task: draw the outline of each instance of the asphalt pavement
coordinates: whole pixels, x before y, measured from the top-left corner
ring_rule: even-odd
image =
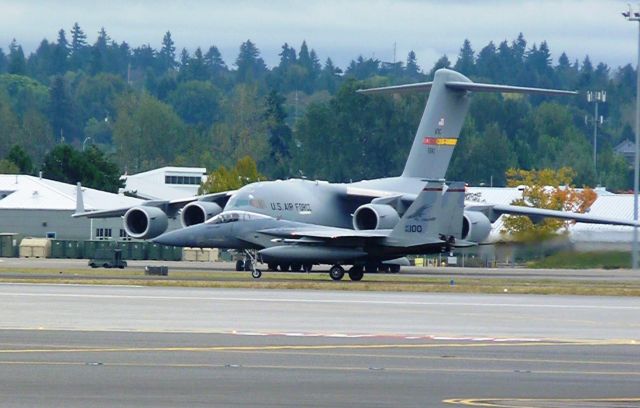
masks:
[[[0,397],[2,406],[133,406],[137,407],[212,406],[332,406],[412,406],[419,407],[467,405],[530,407],[621,407],[640,405],[640,298],[491,295],[214,289],[65,285],[36,285],[4,284],[0,286]]]

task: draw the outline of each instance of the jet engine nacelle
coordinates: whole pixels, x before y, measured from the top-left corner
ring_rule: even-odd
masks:
[[[182,209],[180,219],[183,227],[187,227],[193,225],[202,223],[222,212],[223,209],[217,204],[213,202],[195,201],[188,204]]]
[[[393,207],[385,204],[366,204],[357,208],[353,216],[353,225],[354,229],[359,230],[388,229],[393,229],[400,219],[399,215]]]
[[[463,220],[462,239],[477,243],[483,242],[489,235],[492,228],[490,220],[482,213],[478,211],[465,211],[463,215]]]
[[[133,238],[140,239],[147,239],[156,237],[165,232],[168,226],[168,218],[166,213],[159,208],[148,206],[140,206],[129,209],[124,216],[124,227],[127,234]]]

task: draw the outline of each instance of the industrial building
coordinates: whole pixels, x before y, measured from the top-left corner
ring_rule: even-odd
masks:
[[[150,200],[162,199],[167,200],[182,198],[196,195],[201,184],[206,178],[206,168],[190,167],[164,167],[132,175],[124,175],[119,179],[124,182],[124,187],[118,192]]]
[[[124,239],[126,235],[120,218],[91,220],[84,218],[71,218],[76,209],[76,186],[39,177],[24,175],[0,175],[0,233],[18,233],[24,236],[71,240],[104,239]],[[92,210],[127,207],[138,204],[142,200],[83,187],[84,210]]]

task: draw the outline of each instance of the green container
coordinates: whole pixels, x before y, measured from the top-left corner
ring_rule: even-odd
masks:
[[[51,258],[57,258],[57,259],[66,257],[65,256],[65,252],[66,246],[67,241],[63,240],[52,240],[51,243]]]
[[[141,241],[130,241],[129,244],[129,259],[134,260],[142,260],[146,259],[146,243]]]
[[[0,257],[18,257],[19,253],[19,246],[21,239],[21,235],[16,233],[0,233]]]
[[[108,249],[116,247],[114,241],[104,240],[88,240],[83,242],[83,246],[82,255],[87,259],[91,259],[95,257],[96,249]]]
[[[88,240],[87,240],[83,242],[83,253],[85,258],[87,259],[91,259],[95,257],[96,244],[96,241]]]
[[[162,245],[155,243],[149,243],[147,246],[147,259],[152,260],[161,260],[162,258]]]
[[[65,246],[64,257],[71,259],[78,259],[82,258],[83,248],[83,243],[79,241],[66,241]]]
[[[163,246],[162,249],[162,260],[171,261],[181,261],[182,259],[182,247],[167,246]]]

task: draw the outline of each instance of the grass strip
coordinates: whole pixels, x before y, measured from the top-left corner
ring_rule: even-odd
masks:
[[[406,275],[367,275],[363,281],[353,282],[346,279],[342,281],[332,281],[323,273],[300,274],[286,273],[267,273],[259,280],[252,279],[247,273],[229,272],[213,272],[171,271],[168,277],[145,276],[143,271],[113,270],[66,270],[36,268],[32,269],[0,269],[0,282],[108,285],[124,285],[207,288],[294,289],[321,290],[370,291],[418,292],[510,294],[567,295],[610,296],[640,296],[640,281],[600,281],[578,280],[472,278],[457,278],[453,285],[448,277],[425,277]]]

